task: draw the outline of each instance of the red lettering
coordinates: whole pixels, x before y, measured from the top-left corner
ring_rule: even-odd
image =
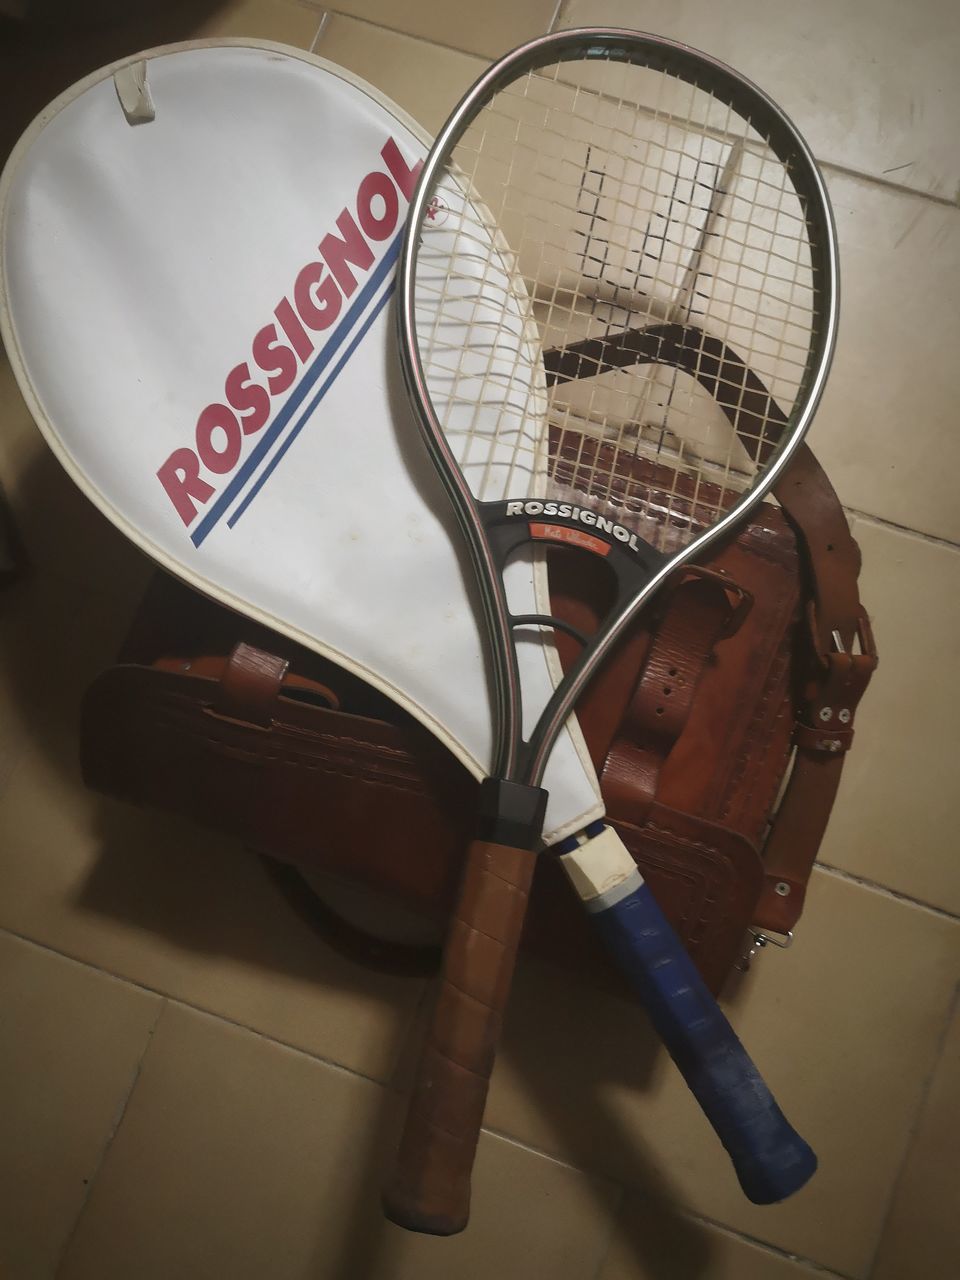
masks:
[[[324,263],[312,262],[302,269],[297,277],[294,289],[294,298],[297,310],[305,323],[313,330],[324,330],[337,318],[342,306],[342,296],[332,275],[328,275],[323,280]]]
[[[301,361],[305,362],[314,349],[314,344],[304,328],[290,301],[285,296],[275,309],[275,315]]]
[[[190,448],[179,448],[172,453],[159,469],[156,474],[184,524],[189,526],[197,514],[197,503],[205,504],[214,493],[213,487],[199,477],[200,462],[196,454]]]
[[[218,474],[225,474],[234,468],[240,456],[242,445],[242,434],[238,420],[229,407],[219,403],[215,403],[205,407],[199,416],[196,426],[196,437],[197,451],[204,466],[209,470]],[[222,448],[215,447],[218,439],[222,441]]]
[[[385,163],[390,174],[406,200],[410,200],[415,186],[417,177],[423,165],[423,160],[416,161],[412,168],[408,167],[400,152],[395,140],[391,137],[381,150],[381,156]]]
[[[244,434],[252,434],[260,430],[268,420],[270,412],[270,396],[262,385],[252,380],[248,363],[242,363],[234,368],[227,377],[225,384],[226,398],[231,407],[238,412]]]
[[[276,396],[283,393],[292,385],[297,373],[297,361],[293,351],[285,345],[279,343],[276,325],[270,324],[258,332],[253,341],[252,351],[255,362],[268,375],[268,387],[271,395]]]
[[[356,287],[357,282],[349,263],[365,271],[374,263],[374,255],[349,211],[345,208],[336,221],[341,237],[328,233],[320,243],[319,249],[345,296],[350,297]]]
[[[387,171],[375,168],[359,183],[354,214],[345,207],[336,221],[336,231],[325,235],[318,245],[321,260],[308,263],[299,272],[289,296],[281,299],[274,311],[275,320],[257,332],[252,343],[252,359],[234,366],[224,381],[225,403],[211,403],[201,411],[195,426],[195,449],[176,449],[155,473],[182,521],[188,527],[216,490],[199,472],[204,468],[218,476],[233,471],[242,456],[244,437],[262,430],[271,417],[271,398],[282,395],[295,383],[300,363],[305,365],[315,350],[314,333],[328,329],[342,312],[344,301],[357,290],[357,274],[369,271],[376,259],[371,243],[387,241],[401,221],[400,195],[409,202],[424,162],[407,163],[395,139],[389,137],[379,153]],[[266,387],[250,370],[266,374]]]
[[[358,191],[357,209],[359,221],[364,232],[369,238],[379,241],[387,239],[396,227],[398,219],[399,205],[396,187],[389,177],[380,170],[369,173],[363,180]],[[373,211],[373,202],[379,196],[383,202],[383,214],[378,218]]]

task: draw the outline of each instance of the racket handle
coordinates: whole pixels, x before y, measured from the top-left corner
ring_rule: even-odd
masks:
[[[384,1213],[390,1220],[412,1231],[451,1236],[465,1228],[469,1213],[471,1172],[534,870],[535,853],[477,839],[469,848],[458,907],[446,941],[442,982],[428,1031],[400,1145],[395,1173],[383,1196]]]
[[[755,1066],[615,833],[608,829],[599,837],[560,859],[592,917],[603,940],[638,993],[649,1018],[730,1157],[744,1193],[755,1204],[768,1204],[783,1200],[801,1188],[816,1170],[818,1158],[785,1118]],[[614,863],[624,868],[618,884]]]

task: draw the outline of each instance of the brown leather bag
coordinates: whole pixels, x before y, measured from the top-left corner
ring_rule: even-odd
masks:
[[[804,892],[852,738],[853,714],[877,660],[856,590],[859,554],[833,491],[810,451],[804,449],[776,491],[781,509],[765,503],[741,532],[700,565],[683,570],[621,644],[582,699],[578,713],[601,783],[608,814],[714,991],[740,956],[748,925],[763,935],[789,934],[801,913]],[[86,782],[105,793],[190,816],[290,865],[327,872],[386,894],[426,917],[444,921],[453,902],[474,806],[475,782],[421,726],[378,693],[340,668],[157,574],[115,666],[101,675],[86,693],[80,750]],[[541,858],[523,945],[597,983],[619,986],[621,981],[600,950],[553,859]],[[551,567],[552,604],[557,615],[588,631],[603,610],[593,579],[583,578],[583,560],[559,555]],[[569,661],[574,642],[559,634],[561,657]]]

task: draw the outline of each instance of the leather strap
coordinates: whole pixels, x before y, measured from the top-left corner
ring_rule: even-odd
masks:
[[[312,704],[339,709],[340,698],[327,684],[290,672],[288,659],[244,642],[237,642],[226,659],[217,655],[204,655],[187,658],[164,656],[153,659],[151,665],[158,670],[185,674],[218,682],[217,690],[206,711],[238,722],[266,727],[278,716],[277,699],[281,697],[300,697]]]
[[[269,726],[273,718],[278,695],[289,664],[285,659],[253,647],[240,641],[232,651],[221,675],[212,709],[216,714],[262,727]]]
[[[860,603],[857,583],[862,558],[834,489],[809,447],[803,444],[774,492],[796,532],[806,562],[810,592],[805,621],[812,662],[795,737],[796,751],[793,767],[764,848],[765,883],[755,913],[755,923],[762,929],[787,934],[800,919],[806,888],[839,786],[845,753],[852,743],[854,714],[878,662],[868,618]]]
[[[821,466],[808,446],[801,443],[784,475],[773,492],[796,531],[806,562],[811,593],[807,614],[808,633],[813,651],[822,665],[827,666],[829,652],[837,648],[832,637],[836,630],[845,649],[851,649],[862,615],[857,586],[861,560],[859,548],[853,537],[836,493]]]
[[[691,566],[681,575],[671,591],[666,608],[617,731],[607,749],[600,779],[607,805],[625,819],[639,825],[645,822],[655,799],[660,773],[667,756],[687,723],[697,687],[718,639],[738,624],[750,602],[743,592],[717,573]]]
[[[762,929],[785,934],[790,932],[802,913],[806,888],[839,786],[845,754],[852,743],[854,714],[877,665],[877,654],[866,614],[859,610],[857,634],[860,653],[831,652],[808,685],[803,712],[795,734],[797,749],[791,774],[764,848],[764,885],[755,913],[755,924]]]

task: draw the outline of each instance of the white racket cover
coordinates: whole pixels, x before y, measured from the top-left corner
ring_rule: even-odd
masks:
[[[453,516],[412,417],[397,362],[390,300],[407,201],[430,140],[415,122],[372,87],[326,60],[272,43],[236,40],[166,46],[111,65],[78,83],[43,111],[17,145],[0,180],[0,329],[19,385],[51,449],[88,497],[156,562],[202,592],[341,664],[390,696],[440,738],[477,777],[487,773],[492,752],[490,698],[472,576]],[[550,793],[545,839],[558,840],[601,814],[597,784],[579,729],[573,720],[552,754],[545,781]],[[521,648],[524,719],[532,724],[558,678],[556,656],[550,644],[534,634]],[[516,612],[543,612],[547,597],[542,569],[522,561],[510,567],[508,594]]]

